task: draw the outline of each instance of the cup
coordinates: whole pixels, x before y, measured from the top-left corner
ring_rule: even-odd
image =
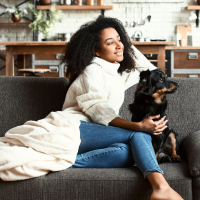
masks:
[[[104,5],[104,0],[98,0],[97,3],[97,5]]]
[[[94,3],[94,0],[87,0],[87,5],[92,5],[93,7]]]

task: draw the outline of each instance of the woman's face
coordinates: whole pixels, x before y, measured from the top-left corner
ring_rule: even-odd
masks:
[[[101,33],[100,45],[100,49],[98,50],[96,50],[95,54],[99,57],[109,62],[113,63],[122,61],[124,57],[123,56],[124,45],[122,43],[119,35],[115,29],[113,28],[105,28]]]

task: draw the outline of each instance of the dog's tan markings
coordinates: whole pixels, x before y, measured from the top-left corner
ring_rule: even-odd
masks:
[[[156,160],[158,156],[158,151],[156,154]]]
[[[155,90],[155,86],[153,86],[152,90],[154,93]]]
[[[162,100],[165,94],[165,92],[169,89],[166,88],[162,88],[164,89],[158,90],[155,94],[154,92],[153,97],[156,99],[154,101],[159,104],[162,103]]]
[[[168,137],[171,139],[172,147],[171,151],[172,149],[171,153],[172,151],[172,155],[171,156],[174,161],[179,161],[181,159],[179,155],[177,155],[176,150],[176,140],[175,136],[173,132],[171,132]]]
[[[167,90],[170,91],[176,88],[177,87],[173,84],[171,84],[169,89]]]
[[[172,90],[176,88],[177,87],[173,84],[171,84],[169,89],[165,88],[162,89],[157,91],[157,92],[153,94],[153,97],[156,99],[154,101],[159,104],[162,103],[163,98],[166,92],[170,92]]]

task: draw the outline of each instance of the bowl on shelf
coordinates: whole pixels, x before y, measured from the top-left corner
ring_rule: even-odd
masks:
[[[39,4],[42,5],[51,5],[51,0],[39,0]]]

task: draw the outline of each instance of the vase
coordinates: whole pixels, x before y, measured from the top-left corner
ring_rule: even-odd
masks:
[[[13,13],[11,19],[13,22],[20,22],[21,21],[21,17],[18,18],[17,19]]]
[[[39,0],[39,4],[42,5],[51,5],[51,0]]]
[[[200,0],[197,0],[197,4],[200,5]]]

